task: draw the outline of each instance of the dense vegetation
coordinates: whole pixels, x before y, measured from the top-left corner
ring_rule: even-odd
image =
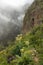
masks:
[[[12,45],[11,45],[7,48],[4,50],[0,52],[0,65],[43,65],[43,25],[39,25],[41,26],[34,27],[34,28],[31,32],[24,34],[26,35],[21,34],[16,37],[16,41],[14,42],[15,41],[11,42],[14,44]]]

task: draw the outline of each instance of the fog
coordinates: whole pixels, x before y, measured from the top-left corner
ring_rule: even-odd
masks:
[[[8,5],[8,6],[11,6],[15,8],[18,8],[25,5],[27,3],[31,4],[33,2],[33,0],[0,0],[0,4],[2,6],[4,5],[5,7]],[[2,5],[2,4],[4,4]]]
[[[7,39],[9,36],[11,39],[11,36],[14,37],[19,33],[20,33],[22,28],[23,22],[23,17],[24,19],[26,9],[31,5],[34,0],[0,0],[0,37],[1,41],[3,37],[3,39],[6,38],[7,35]],[[12,34],[13,34],[13,35],[12,36]]]

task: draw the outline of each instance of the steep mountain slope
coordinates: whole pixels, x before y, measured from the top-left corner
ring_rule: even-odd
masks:
[[[23,23],[24,21],[23,30],[25,32],[26,32],[32,29],[34,26],[39,25],[43,23],[43,0],[35,0],[31,6],[30,5],[30,9],[29,7],[25,15],[24,19]]]
[[[43,24],[42,23],[43,23],[43,15],[42,14],[43,14],[43,11],[42,11],[43,7],[41,6],[43,2],[42,2],[42,0],[35,0],[35,2],[33,3],[34,5],[32,6],[33,8],[31,8],[31,7],[29,8],[30,10],[28,10],[29,14],[26,13],[25,17],[27,17],[26,19],[24,18],[24,27],[23,27],[23,31],[24,33],[27,32],[26,34],[21,34],[16,37],[16,40],[12,40],[12,42],[11,41],[7,43],[10,44],[6,49],[3,49],[3,50],[1,49],[1,51],[0,51],[0,65],[43,65]],[[13,28],[15,28],[15,27],[10,27],[11,24],[13,26],[12,22],[11,23],[10,22],[8,26],[9,28],[12,28],[13,31]],[[35,12],[36,14],[33,13],[33,8],[35,8]],[[10,37],[11,36],[10,34],[13,34],[13,33],[9,33],[9,35],[6,35]],[[39,5],[40,7],[36,6],[36,4]],[[31,16],[29,16],[30,13],[31,13]],[[0,46],[0,48],[4,48]],[[37,4],[40,3],[41,5]],[[38,7],[39,9],[37,9],[37,7]],[[39,8],[42,7],[42,9]],[[34,17],[35,17],[35,20],[34,20]],[[11,32],[11,29],[10,32]],[[35,7],[34,6],[35,5]],[[38,11],[40,11],[38,12]],[[26,16],[26,15],[28,15]],[[39,16],[39,15],[41,15]],[[39,17],[37,18],[37,17]],[[31,21],[31,20],[33,20]],[[27,21],[29,21],[27,22]],[[36,26],[36,25],[38,25]],[[37,3],[36,2],[37,2]],[[36,8],[35,7],[36,7]],[[37,11],[36,11],[37,10]],[[36,12],[37,12],[37,13]],[[41,14],[42,13],[42,14]],[[17,29],[17,28],[16,28]],[[31,30],[31,31],[30,30]],[[27,31],[28,31],[28,32]]]
[[[17,36],[19,37],[16,37],[16,41],[11,43],[13,43],[13,45],[11,45],[7,48],[4,50],[0,52],[0,65],[43,65],[43,25],[40,26],[38,26],[34,28],[31,32],[26,34],[27,35],[23,35],[21,34]]]

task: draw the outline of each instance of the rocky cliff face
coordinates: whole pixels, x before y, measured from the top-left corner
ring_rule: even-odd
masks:
[[[28,9],[25,15],[23,23],[24,23],[23,26],[23,32],[25,32],[29,31],[35,26],[39,25],[43,23],[43,0],[35,0],[33,3]]]

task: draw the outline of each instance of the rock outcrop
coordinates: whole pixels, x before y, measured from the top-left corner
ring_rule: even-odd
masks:
[[[28,30],[29,31],[35,26],[39,25],[43,23],[43,0],[35,0],[33,3],[28,9],[25,15],[23,22],[23,31],[25,34]]]

